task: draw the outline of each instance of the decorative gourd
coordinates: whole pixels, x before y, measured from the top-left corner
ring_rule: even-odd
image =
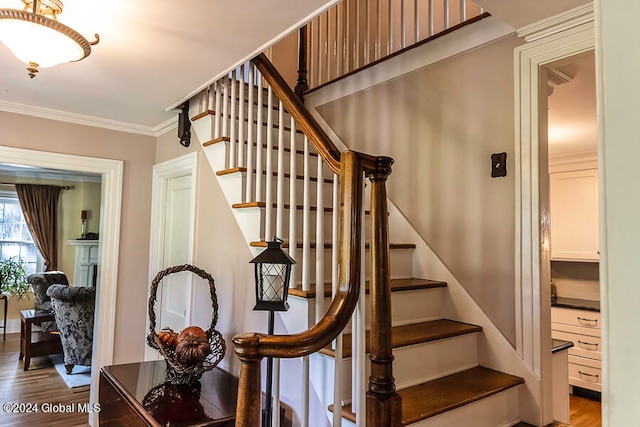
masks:
[[[185,365],[189,366],[194,365],[204,360],[211,350],[209,345],[208,338],[204,330],[196,326],[191,326],[186,328],[178,335],[175,353],[179,361]]]
[[[178,333],[177,333],[170,329],[159,331],[158,336],[162,344],[166,348],[175,348],[177,344]]]

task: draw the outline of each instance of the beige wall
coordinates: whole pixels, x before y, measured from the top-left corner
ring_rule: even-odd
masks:
[[[513,50],[520,42],[514,35],[469,52],[450,58],[347,97],[319,107],[318,111],[349,148],[377,155],[389,155],[396,160],[388,184],[389,197],[511,343],[515,344],[514,274],[515,216],[514,145]],[[490,155],[498,152],[507,152],[508,177],[491,179]]]
[[[114,364],[142,360],[143,356],[146,313],[146,292],[148,284],[148,257],[151,190],[151,171],[154,163],[156,138],[78,125],[4,112],[0,112],[0,144],[6,146],[102,158],[124,160],[124,165],[118,281],[114,352]]]

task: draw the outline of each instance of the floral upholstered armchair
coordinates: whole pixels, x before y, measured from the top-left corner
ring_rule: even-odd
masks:
[[[54,315],[60,334],[64,356],[64,362],[67,374],[71,374],[74,365],[91,366],[95,307],[95,294],[96,288],[57,285],[53,285],[48,289],[47,294],[51,299]]]
[[[26,280],[30,284],[33,291],[35,302],[35,308],[36,312],[45,312],[52,313],[51,298],[46,294],[49,287],[55,284],[59,284],[67,287],[69,284],[67,276],[62,271],[51,271],[49,272],[38,273],[27,276]],[[58,331],[55,320],[50,322],[42,322],[39,326],[46,332]]]

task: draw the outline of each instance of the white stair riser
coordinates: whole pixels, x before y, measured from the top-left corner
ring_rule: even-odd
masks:
[[[446,339],[404,347],[394,349],[393,374],[397,389],[402,389],[478,366],[477,343],[477,334],[473,333]],[[342,384],[343,396],[351,396],[351,384],[352,358],[344,359],[343,366]],[[367,357],[367,379],[370,372],[370,364]]]
[[[519,412],[519,390],[520,386],[518,386],[466,405],[436,416],[408,425],[414,427],[457,427],[471,425],[475,427],[507,427],[515,425],[520,421]],[[342,426],[347,426],[344,422]]]
[[[396,292],[392,293],[391,304],[392,302],[392,326],[399,326],[408,324],[441,319],[444,314],[443,310],[444,290],[441,288]],[[370,309],[369,295],[367,293],[365,314],[366,328],[369,329],[371,316]],[[351,333],[351,321],[350,321],[344,333]]]
[[[413,423],[408,425],[408,427],[457,427],[473,425],[475,427],[512,427],[520,421],[519,414],[519,400],[518,387],[515,387],[484,399],[469,404],[430,418]],[[356,424],[343,418],[342,421],[342,427],[355,427]],[[328,416],[333,416],[329,411]]]
[[[443,303],[445,290],[442,288],[435,288],[431,289],[423,289],[411,291],[392,292],[392,322],[393,326],[397,326],[439,319],[443,318]],[[365,299],[365,328],[370,330],[371,311],[370,298],[370,294],[366,294]],[[289,299],[299,300],[308,304],[310,313],[315,313],[315,298],[308,299],[294,296],[290,296]],[[324,299],[325,308],[328,308],[332,300],[329,296]],[[351,320],[343,332],[345,333],[351,333]],[[310,323],[307,327],[313,326]]]
[[[412,273],[412,257],[413,249],[391,249],[390,253],[391,275],[392,278],[410,278]],[[326,249],[323,251],[324,255],[324,282],[329,282],[331,279],[331,249]],[[316,261],[315,249],[310,249],[310,283],[316,283],[316,272],[317,266]],[[302,262],[302,258],[303,250],[299,248],[293,257],[298,263]],[[369,262],[365,262],[365,279],[368,280],[370,276],[370,267]],[[294,267],[296,271],[295,279],[295,283],[301,283],[301,270]],[[369,252],[367,249],[365,255],[365,260],[369,260]]]

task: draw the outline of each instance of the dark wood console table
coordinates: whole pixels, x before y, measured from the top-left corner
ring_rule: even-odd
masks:
[[[28,371],[31,357],[44,356],[63,352],[60,335],[47,332],[33,332],[32,329],[33,324],[39,324],[43,322],[55,320],[52,312],[41,312],[33,310],[21,310],[21,328],[19,361],[24,357],[24,363],[23,370]]]
[[[100,411],[99,416],[99,425],[108,427],[125,426],[129,427],[166,426],[203,427],[207,426],[234,427],[237,396],[238,379],[225,371],[216,368],[203,374],[199,387],[174,386],[164,382],[165,360],[109,366],[102,368],[100,373],[99,392]]]

